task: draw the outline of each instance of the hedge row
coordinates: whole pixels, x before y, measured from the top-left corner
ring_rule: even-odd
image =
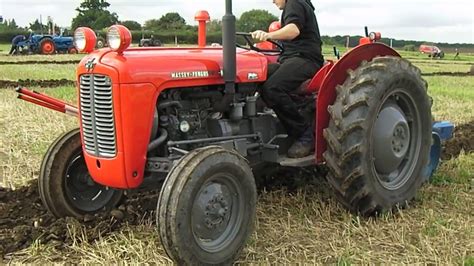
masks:
[[[181,30],[183,31],[167,32],[135,31],[132,32],[133,43],[138,43],[142,36],[148,38],[152,35],[163,43],[175,43],[176,40],[180,44],[197,44],[197,31]],[[10,43],[14,36],[21,34],[28,35],[28,31],[19,29],[17,30],[5,30],[0,32],[0,43]],[[322,40],[325,45],[336,45],[345,46],[346,42],[346,36],[322,36]],[[222,32],[213,32],[207,34],[207,43],[222,43]],[[413,45],[418,46],[425,42],[415,41],[393,40],[392,43],[394,47],[404,47],[408,45]],[[438,43],[437,45],[443,48],[473,48],[474,44],[458,44]],[[360,36],[351,36],[350,41],[350,46],[352,47],[358,44]],[[390,39],[384,38],[380,41],[386,44],[390,44]],[[99,36],[105,37],[105,32],[103,31],[98,32]]]
[[[138,43],[142,36],[148,39],[152,35],[163,43],[175,43],[176,40],[180,44],[196,44],[198,39],[197,32],[182,31],[176,32],[168,32],[132,31],[133,43]],[[28,36],[29,32],[24,30],[8,30],[0,32],[0,43],[10,43],[14,36],[19,35],[23,35]],[[213,33],[207,33],[207,43],[221,43],[222,37],[222,33],[218,32]],[[105,37],[105,32],[98,32],[99,36]]]
[[[10,43],[14,36],[22,34],[20,35],[23,35],[28,36],[29,32],[25,30],[14,30],[6,29],[8,30],[4,30],[0,31],[0,43]]]

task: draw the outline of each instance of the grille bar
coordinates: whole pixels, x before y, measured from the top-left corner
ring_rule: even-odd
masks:
[[[116,156],[116,143],[115,126],[113,114],[112,93],[112,85],[111,80],[108,76],[95,74],[85,74],[80,76],[80,92],[81,114],[80,114],[83,130],[83,143],[87,152],[98,157],[112,157]]]

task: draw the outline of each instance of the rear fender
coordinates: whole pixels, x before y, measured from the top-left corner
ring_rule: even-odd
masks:
[[[373,58],[381,56],[394,56],[401,57],[398,53],[387,45],[380,43],[368,43],[357,46],[349,51],[331,67],[327,69],[327,73],[321,81],[314,81],[316,85],[320,83],[319,90],[316,104],[317,108],[316,115],[316,132],[315,146],[317,163],[323,163],[323,156],[322,156],[326,149],[326,142],[323,136],[323,130],[328,127],[329,119],[328,106],[333,104],[336,98],[336,86],[344,83],[348,75],[348,71],[357,69],[363,61],[371,61]],[[318,74],[312,79],[315,80]]]

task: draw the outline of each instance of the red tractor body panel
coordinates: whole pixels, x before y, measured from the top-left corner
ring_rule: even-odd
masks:
[[[83,146],[84,155],[89,172],[95,181],[104,185],[117,188],[136,188],[143,182],[147,150],[150,138],[154,110],[157,99],[161,91],[169,88],[188,87],[225,84],[221,74],[222,66],[222,49],[216,48],[192,49],[128,49],[121,55],[108,49],[95,52],[87,56],[81,61],[77,71],[78,85],[82,74],[88,74],[92,69],[87,69],[87,63],[92,61],[97,63],[93,68],[93,73],[107,76],[111,78],[116,136],[116,156],[112,158],[97,157],[87,152]],[[267,59],[261,54],[254,52],[239,50],[237,54],[237,83],[254,82],[263,82],[267,75]],[[81,133],[84,131],[81,123]]]
[[[326,149],[326,142],[323,136],[323,130],[329,126],[329,117],[328,106],[332,104],[336,98],[336,86],[344,83],[348,75],[348,70],[353,70],[359,67],[362,61],[371,61],[374,57],[381,56],[400,56],[397,52],[388,46],[380,43],[367,43],[357,46],[348,52],[332,66],[323,67],[316,75],[317,78],[319,72],[323,71],[327,73],[322,81],[319,77],[312,86],[317,85],[320,81],[321,83],[318,94],[316,106],[316,136],[315,140],[316,159],[317,163],[322,163],[323,159],[322,155]]]

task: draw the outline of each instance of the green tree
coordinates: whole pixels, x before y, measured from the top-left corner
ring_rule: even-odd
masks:
[[[159,20],[155,19],[151,19],[146,21],[145,20],[143,28],[146,30],[150,30],[150,31],[159,29],[160,28],[160,24]]]
[[[116,13],[112,13],[106,9],[111,5],[104,0],[84,0],[76,10],[79,14],[72,20],[72,24],[71,26],[72,30],[82,26],[89,27],[97,30],[105,28],[117,23],[118,23],[118,17]]]
[[[185,19],[181,17],[178,13],[174,12],[170,12],[162,16],[158,21],[158,26],[160,29],[167,30],[174,30],[185,29],[186,27],[186,23]]]
[[[142,28],[141,24],[135,21],[131,20],[127,20],[125,21],[121,21],[120,24],[124,25],[126,27],[130,30],[141,30]]]
[[[221,32],[222,30],[222,21],[218,19],[212,19],[207,25],[207,31],[211,33],[216,32]]]
[[[265,10],[254,9],[249,11],[242,13],[236,24],[237,29],[238,31],[249,32],[257,30],[264,30],[266,31],[271,23],[279,19],[274,15]]]
[[[33,23],[29,23],[29,28],[34,32],[38,32],[47,31],[48,28],[47,25],[41,24],[37,18]]]
[[[18,28],[18,24],[17,26],[15,19],[11,19],[8,26],[10,26],[8,27],[12,29],[16,29]]]

